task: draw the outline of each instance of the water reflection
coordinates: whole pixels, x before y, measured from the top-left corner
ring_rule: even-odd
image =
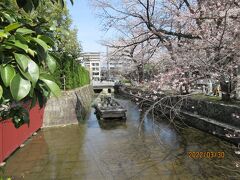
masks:
[[[53,179],[85,179],[96,180],[103,179],[142,179],[146,180],[153,179],[228,179],[239,179],[240,175],[235,163],[240,160],[238,156],[234,154],[231,145],[215,137],[192,128],[185,128],[176,130],[168,121],[153,121],[150,115],[144,121],[139,134],[140,113],[136,105],[128,100],[122,99],[117,99],[123,106],[128,108],[127,115],[127,121],[123,124],[106,123],[103,125],[97,120],[93,108],[86,121],[87,122],[76,125],[59,128],[53,128],[42,131],[28,143],[26,147],[18,151],[9,159],[5,168],[5,176],[13,176],[17,179],[32,179],[36,180]],[[188,151],[214,151],[225,151],[225,159],[220,159],[216,158],[212,159],[192,159],[188,157]]]
[[[127,128],[126,121],[121,120],[117,119],[106,120],[104,121],[98,119],[98,121],[100,128],[107,130],[112,130],[114,129],[125,128],[123,129]]]

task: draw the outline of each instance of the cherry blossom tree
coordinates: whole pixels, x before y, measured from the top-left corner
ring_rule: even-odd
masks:
[[[156,79],[159,84],[158,86],[164,87],[164,83],[168,84],[170,88],[174,88],[176,84],[180,85],[179,91],[184,83],[186,92],[189,85],[195,81],[182,75],[186,69],[191,74],[197,71],[199,76],[196,79],[209,77],[219,81],[221,85],[224,99],[227,100],[232,96],[236,96],[239,83],[237,79],[237,71],[239,62],[240,24],[240,3],[236,0],[143,0],[92,0],[95,6],[99,15],[103,20],[106,31],[113,28],[118,31],[118,39],[122,40],[121,46],[113,41],[110,46],[129,52],[130,57],[138,61],[140,65],[154,57],[154,55],[148,56],[150,58],[144,58],[134,55],[137,50],[146,56],[148,50],[143,50],[146,44],[151,44],[152,53],[168,53],[170,58],[168,62],[169,64],[162,67],[161,78],[161,84],[157,75]],[[169,84],[169,80],[174,83]],[[168,70],[171,66],[171,72]]]

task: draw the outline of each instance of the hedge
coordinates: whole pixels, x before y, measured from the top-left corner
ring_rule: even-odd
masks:
[[[57,64],[57,69],[55,73],[54,72],[54,76],[58,85],[59,85],[61,89],[64,89],[64,76],[65,78],[65,88],[66,90],[70,90],[76,88],[81,87],[85,85],[90,84],[90,79],[89,72],[80,64],[73,58],[66,55],[63,55],[61,59],[60,58]]]

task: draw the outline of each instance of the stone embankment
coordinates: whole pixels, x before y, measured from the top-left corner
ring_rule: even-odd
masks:
[[[85,86],[74,90],[66,91],[62,92],[62,96],[58,98],[53,98],[49,99],[46,105],[44,114],[43,123],[43,127],[48,127],[65,125],[74,124],[78,123],[79,121],[84,119],[86,115],[90,108],[93,98],[94,93],[91,85],[87,85]]]
[[[165,100],[161,101],[161,105],[156,105],[155,108],[159,115],[163,113],[168,114],[173,112],[173,108],[180,107],[177,105],[182,105],[179,109],[179,114],[182,118],[180,119],[186,124],[199,129],[217,136],[229,141],[235,144],[240,144],[240,105],[232,104],[226,104],[222,102],[215,102],[206,100],[198,99],[191,98],[191,96],[187,97],[181,97],[173,96],[175,97],[170,97]],[[126,88],[121,88],[115,90],[123,95],[130,97],[134,100],[137,98],[139,102],[143,102],[144,105],[149,107],[155,102],[166,96],[167,95],[153,95],[159,97],[155,101],[151,100],[147,100],[138,95],[141,94],[146,94],[146,92],[137,89],[131,88]],[[175,109],[176,113],[178,110]]]

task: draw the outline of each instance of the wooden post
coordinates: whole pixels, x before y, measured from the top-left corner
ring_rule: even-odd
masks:
[[[66,84],[65,75],[63,75],[63,86],[64,92],[66,89]]]

